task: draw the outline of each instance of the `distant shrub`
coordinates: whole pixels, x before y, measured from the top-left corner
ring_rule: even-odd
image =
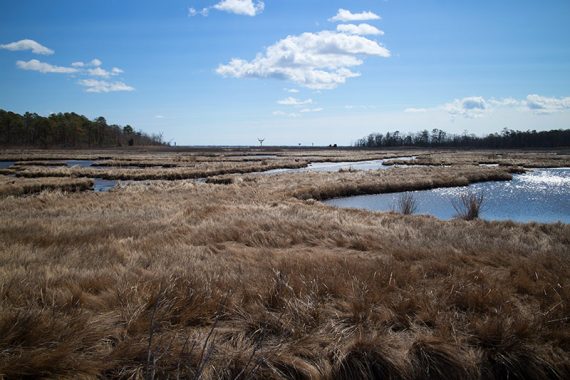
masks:
[[[401,194],[396,202],[396,211],[402,214],[406,215],[410,215],[416,212],[418,207],[418,203],[413,193],[411,192],[406,192]]]
[[[463,194],[457,199],[452,200],[452,204],[456,212],[456,218],[467,220],[473,220],[478,218],[482,210],[484,203],[484,197],[483,193],[471,193]]]

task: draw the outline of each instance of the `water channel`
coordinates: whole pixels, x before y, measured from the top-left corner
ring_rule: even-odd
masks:
[[[519,222],[529,222],[533,221],[548,223],[560,221],[566,223],[570,223],[570,168],[554,168],[552,169],[535,169],[524,174],[514,175],[512,181],[490,182],[479,183],[461,187],[441,188],[429,190],[412,192],[418,204],[417,214],[429,214],[444,220],[452,219],[456,213],[451,202],[467,192],[484,193],[484,203],[480,217],[487,220],[511,220]],[[393,211],[401,193],[384,194],[367,195],[340,198],[324,201],[331,206],[364,209],[374,211]]]

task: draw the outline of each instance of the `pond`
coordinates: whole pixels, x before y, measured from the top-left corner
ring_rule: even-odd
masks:
[[[512,181],[478,183],[463,187],[443,188],[411,192],[416,200],[418,205],[417,214],[429,214],[444,220],[452,219],[456,213],[451,201],[458,199],[461,195],[471,192],[484,193],[484,203],[480,218],[488,220],[511,220],[519,222],[529,222],[533,221],[547,223],[560,221],[566,223],[570,223],[570,168],[558,168],[554,169],[536,169],[520,175],[514,175]],[[367,209],[374,211],[392,211],[401,193],[392,193],[349,197],[333,199],[324,203],[338,207]]]
[[[15,164],[15,162],[13,161],[0,161],[0,169],[5,169],[9,168]]]
[[[324,172],[336,172],[340,170],[361,170],[365,171],[372,170],[382,170],[389,169],[394,166],[387,166],[383,164],[385,160],[368,160],[366,161],[344,162],[316,162],[310,163],[306,168],[290,169],[273,169],[262,173],[265,174],[272,174],[281,173],[302,172],[311,171]],[[416,157],[399,157],[398,160],[412,160]]]
[[[90,167],[94,164],[94,161],[90,160],[67,160],[66,163],[67,166],[70,167],[74,166],[78,166],[83,168]]]
[[[94,184],[93,190],[96,192],[105,192],[110,190],[115,187],[116,183],[117,185],[117,180],[111,180],[100,178],[93,178]]]

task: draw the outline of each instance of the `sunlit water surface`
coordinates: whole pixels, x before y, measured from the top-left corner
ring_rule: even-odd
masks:
[[[560,221],[566,223],[570,223],[570,168],[557,168],[555,169],[535,169],[527,173],[513,176],[512,181],[478,183],[463,187],[443,188],[412,192],[418,203],[417,214],[429,214],[445,220],[452,219],[456,213],[452,201],[469,192],[482,192],[484,196],[484,203],[481,218],[488,220],[511,220],[521,222],[527,222],[534,221],[547,223]],[[393,210],[401,193],[367,195],[333,199],[325,202],[336,207],[357,208],[375,211],[388,211]]]
[[[368,161],[344,162],[316,162],[310,163],[306,168],[286,169],[275,169],[263,172],[263,174],[289,173],[294,172],[305,172],[309,171],[326,172],[336,172],[340,170],[360,170],[364,171],[373,170],[386,170],[394,166],[383,165],[385,160],[366,160]],[[410,161],[415,159],[415,157],[399,157],[394,159]]]

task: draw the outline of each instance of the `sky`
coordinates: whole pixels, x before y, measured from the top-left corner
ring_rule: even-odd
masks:
[[[133,126],[148,133],[162,133],[165,140],[178,145],[256,145],[258,137],[266,139],[264,145],[347,145],[370,133],[400,130],[404,133],[437,128],[453,133],[489,134],[504,129],[541,130],[570,128],[570,0],[488,0],[470,1],[448,0],[353,0],[349,1],[273,0],[172,0],[168,1],[130,0],[73,1],[63,0],[2,1],[0,5],[0,108],[18,113],[35,112],[43,116],[56,112],[75,112],[91,118],[102,116],[110,123]]]

